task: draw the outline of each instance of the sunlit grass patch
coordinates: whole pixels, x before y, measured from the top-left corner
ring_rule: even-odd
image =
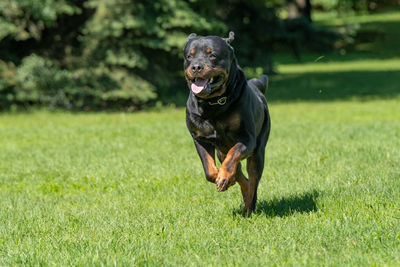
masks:
[[[201,165],[184,122],[184,110],[130,114],[62,114],[38,113],[0,116],[0,264],[5,265],[25,264],[84,265],[219,265],[296,265],[301,264],[364,265],[399,264],[400,239],[398,226],[400,195],[400,171],[398,163],[400,159],[400,106],[396,100],[377,100],[365,102],[347,101],[311,103],[270,104],[272,127],[270,142],[267,147],[265,171],[259,187],[259,206],[251,218],[244,219],[239,215],[242,205],[240,190],[237,185],[223,193],[218,193],[214,185],[206,182]]]
[[[371,71],[400,71],[400,58],[396,58],[384,60],[356,60],[345,62],[324,62],[323,57],[319,62],[299,64],[287,64],[278,66],[278,71],[283,74],[298,73],[321,73],[342,72]]]

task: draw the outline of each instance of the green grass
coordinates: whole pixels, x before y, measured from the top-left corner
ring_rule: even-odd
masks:
[[[27,265],[126,265],[209,265],[262,266],[269,265],[354,266],[400,266],[400,78],[399,55],[391,45],[396,44],[396,37],[390,37],[384,45],[393,49],[373,54],[384,44],[378,40],[367,41],[370,52],[359,50],[360,46],[346,54],[306,54],[302,63],[291,62],[285,57],[278,58],[280,74],[273,77],[267,94],[272,118],[272,132],[267,148],[265,169],[259,188],[259,202],[256,212],[249,218],[240,217],[242,202],[239,186],[235,185],[226,192],[218,193],[214,185],[206,182],[200,162],[185,126],[183,109],[131,114],[116,113],[78,114],[39,112],[23,114],[0,114],[0,266]],[[388,37],[399,31],[400,16],[390,13],[390,18],[373,20],[387,22]],[[372,27],[368,20],[358,19],[362,27]],[[258,74],[259,70],[245,69],[249,76]]]
[[[65,265],[141,265],[266,265],[309,265],[400,265],[400,165],[400,104],[394,100],[377,100],[365,102],[352,102],[271,104],[272,125],[273,129],[267,151],[266,167],[259,189],[259,203],[257,211],[251,218],[244,219],[239,215],[242,205],[239,187],[236,185],[224,193],[218,193],[214,185],[206,182],[198,157],[184,123],[184,111],[180,109],[160,113],[116,114],[60,114],[40,113],[0,116],[0,265],[28,264]]]

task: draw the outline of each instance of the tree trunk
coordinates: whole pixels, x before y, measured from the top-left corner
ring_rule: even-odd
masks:
[[[312,8],[311,1],[312,0],[288,0],[287,3],[288,19],[293,19],[301,17],[305,17],[309,22],[312,22],[311,15]]]
[[[299,13],[303,16],[310,22],[312,22],[311,13],[312,9],[311,0],[296,0],[296,3],[298,7]]]

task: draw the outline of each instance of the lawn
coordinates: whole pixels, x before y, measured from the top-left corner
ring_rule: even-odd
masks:
[[[44,112],[20,115],[1,115],[0,121],[0,265],[28,264],[71,265],[107,264],[183,265],[312,264],[321,265],[400,264],[400,119],[400,106],[398,100],[376,100],[363,102],[347,101],[328,103],[271,103],[273,129],[267,151],[266,168],[259,189],[259,204],[256,213],[246,220],[239,215],[242,204],[238,185],[223,193],[218,193],[214,185],[206,182],[199,160],[185,127],[183,110],[129,114],[52,114]]]
[[[131,114],[119,113],[71,113],[43,111],[23,114],[0,114],[0,265],[127,265],[227,265],[242,266],[289,265],[340,266],[381,265],[400,266],[400,92],[398,54],[392,58],[371,56],[347,61],[336,55],[327,55],[320,61],[307,60],[301,64],[288,62],[279,66],[281,73],[273,78],[267,96],[270,101],[272,132],[267,148],[265,169],[259,188],[257,211],[249,218],[241,218],[242,200],[238,184],[221,194],[213,184],[206,182],[200,162],[186,128],[183,108]]]

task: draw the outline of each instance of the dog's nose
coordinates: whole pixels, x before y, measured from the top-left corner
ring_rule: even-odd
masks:
[[[193,64],[192,66],[192,70],[194,73],[197,72],[201,72],[203,70],[204,66],[203,64]]]

